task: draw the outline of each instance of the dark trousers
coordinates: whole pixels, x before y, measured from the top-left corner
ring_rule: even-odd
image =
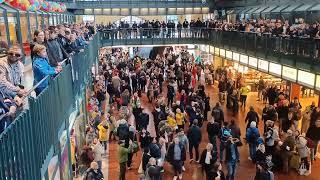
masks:
[[[174,160],[173,159],[172,164],[174,171],[175,176],[177,176],[182,173],[182,166],[183,162],[179,160]]]
[[[247,95],[240,95],[241,107],[244,106],[245,108],[246,104]]]
[[[216,152],[217,150],[217,143],[216,142],[217,136],[208,136],[209,137],[209,141],[213,146],[213,148]]]
[[[128,156],[127,167],[131,167],[133,155],[133,153],[128,153]]]
[[[196,161],[200,160],[199,159],[199,144],[195,144],[191,143],[189,145],[189,149],[190,159],[193,159],[193,147],[195,149],[196,157]]]
[[[126,166],[126,162],[122,162],[124,163],[120,163],[120,171],[119,180],[125,180]]]

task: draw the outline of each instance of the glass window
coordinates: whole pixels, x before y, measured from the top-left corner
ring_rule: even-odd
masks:
[[[31,35],[33,39],[33,37],[34,32],[37,28],[36,23],[36,17],[35,13],[31,13],[29,14],[30,18],[30,25]]]
[[[20,12],[20,23],[21,29],[22,41],[23,43],[28,42],[28,27],[27,18],[27,14],[24,12]]]
[[[53,19],[53,15],[52,14],[48,14],[49,18],[49,26],[55,25],[54,24],[53,20],[54,21]]]
[[[38,27],[39,30],[42,30],[43,28],[43,17],[41,12],[37,12]]]
[[[6,42],[7,44],[7,35],[5,23],[4,18],[3,10],[0,9],[0,41],[2,42]]]
[[[17,26],[17,22],[16,13],[14,13],[8,12],[8,23],[9,27],[10,39],[11,43],[17,43],[17,31],[18,33]]]
[[[45,13],[44,14],[44,28],[48,28],[50,26],[49,21],[49,14]]]

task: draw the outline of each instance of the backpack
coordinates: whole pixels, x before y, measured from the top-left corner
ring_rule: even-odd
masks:
[[[226,142],[228,139],[229,136],[230,138],[231,134],[231,130],[225,127],[221,128],[221,137],[220,137],[222,141]]]
[[[257,142],[257,140],[258,138],[256,133],[251,130],[251,134],[250,132],[249,136],[247,140],[248,142],[253,143]]]

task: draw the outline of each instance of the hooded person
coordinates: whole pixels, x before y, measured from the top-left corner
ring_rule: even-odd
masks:
[[[249,153],[250,157],[247,159],[251,160],[254,159],[254,155],[256,152],[256,148],[258,144],[257,144],[258,142],[257,141],[260,136],[258,128],[256,127],[256,123],[255,121],[251,121],[250,126],[247,130],[246,134],[246,138],[247,142],[249,145]]]

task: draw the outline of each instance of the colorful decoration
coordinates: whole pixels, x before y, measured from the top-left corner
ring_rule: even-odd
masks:
[[[0,0],[0,3],[5,2],[9,4],[13,7],[23,10],[34,11],[41,10],[47,12],[65,12],[66,10],[66,6],[64,3],[50,2],[43,0]]]

